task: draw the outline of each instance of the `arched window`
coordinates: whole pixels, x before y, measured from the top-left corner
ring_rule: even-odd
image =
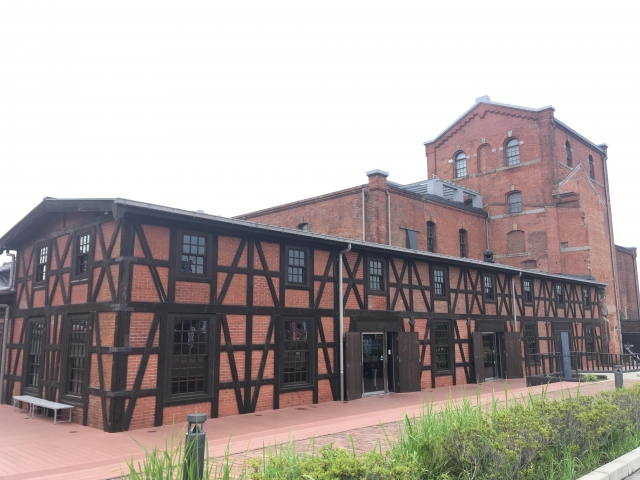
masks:
[[[508,205],[510,214],[522,212],[522,201],[520,192],[513,192],[508,195]]]
[[[434,222],[430,221],[427,224],[427,251],[430,252],[435,253],[436,249],[436,226]]]
[[[455,178],[459,178],[467,176],[467,160],[465,152],[461,152],[456,155],[455,160]]]
[[[572,160],[571,147],[569,141],[567,140],[565,144],[566,152],[566,162],[568,167],[572,167]]]
[[[520,159],[519,144],[518,140],[516,138],[512,138],[512,139],[508,141],[506,150],[507,154],[507,166],[515,165],[520,163]]]
[[[468,248],[467,231],[463,229],[459,230],[460,252],[460,256],[464,258],[468,257]]]
[[[589,164],[590,179],[595,179],[595,170],[593,158],[590,154],[588,158]]]

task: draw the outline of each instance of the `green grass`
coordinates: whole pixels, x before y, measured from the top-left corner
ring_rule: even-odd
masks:
[[[278,446],[263,448],[261,457],[246,461],[234,474],[228,448],[224,457],[218,461],[212,460],[207,463],[207,478],[249,480],[291,480],[376,479],[473,480],[512,479],[573,480],[640,446],[640,386],[601,393],[593,396],[576,394],[556,400],[548,399],[545,392],[516,399],[512,396],[501,403],[495,398],[481,405],[479,393],[475,403],[468,398],[447,402],[438,409],[432,404],[425,404],[417,416],[405,415],[397,438],[391,438],[384,432],[383,444],[378,443],[370,453],[358,454],[353,441],[350,450],[329,445],[317,448],[313,442],[300,452],[293,441]],[[163,451],[146,451],[146,460],[136,465],[130,464],[130,479],[181,479],[182,448],[168,448]]]

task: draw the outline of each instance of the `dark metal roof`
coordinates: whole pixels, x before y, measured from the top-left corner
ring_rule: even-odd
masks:
[[[576,281],[577,279],[569,276],[521,269],[497,263],[489,263],[479,260],[456,257],[353,239],[270,225],[175,208],[118,198],[112,200],[104,199],[97,200],[89,199],[57,199],[45,198],[42,202],[0,239],[0,248],[7,248],[9,240],[15,239],[21,234],[20,229],[24,227],[29,227],[30,223],[40,218],[43,212],[50,211],[60,211],[60,207],[64,206],[75,211],[94,211],[99,208],[110,206],[108,210],[116,215],[123,215],[128,211],[144,214],[160,215],[165,218],[172,218],[183,220],[197,220],[229,227],[234,227],[246,231],[257,231],[290,238],[300,238],[345,247],[349,244],[368,250],[397,253],[401,255],[422,258],[426,260],[439,261],[465,266],[469,266],[488,271],[496,271],[518,275],[523,274],[529,276],[551,278],[558,280]],[[604,283],[584,279],[580,282],[604,286]]]

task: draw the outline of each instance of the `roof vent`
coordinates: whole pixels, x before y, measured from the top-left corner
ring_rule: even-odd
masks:
[[[489,96],[487,95],[486,95],[476,98],[476,103],[486,102],[490,102],[491,101]]]

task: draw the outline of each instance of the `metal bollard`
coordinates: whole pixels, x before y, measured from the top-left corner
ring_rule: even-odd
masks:
[[[621,365],[614,365],[615,388],[622,388],[623,386],[623,374]]]
[[[206,435],[203,429],[203,425],[207,418],[207,415],[202,413],[187,414],[187,419],[188,425],[185,437],[185,450],[183,476],[183,480],[201,480],[203,476],[205,447]]]

